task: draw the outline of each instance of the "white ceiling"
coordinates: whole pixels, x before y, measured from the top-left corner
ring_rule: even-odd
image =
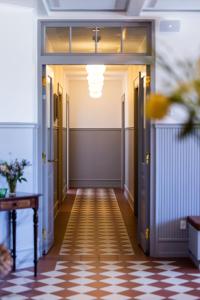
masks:
[[[97,11],[116,11],[123,10],[125,11],[127,7],[129,1],[127,0],[102,0],[100,1],[90,0],[46,0],[50,10],[65,11],[78,11],[83,10],[92,11],[90,10]]]
[[[35,6],[35,2],[37,1],[34,0],[0,0],[0,3],[5,4],[10,4],[24,7],[28,7],[33,8]]]
[[[70,66],[57,66],[57,69],[62,69],[65,73],[66,77],[69,79],[82,79],[87,80],[87,76],[86,65],[72,65]],[[127,73],[128,72],[129,66],[119,65],[118,66],[106,65],[106,70],[104,74],[104,76],[105,80],[109,80],[118,79],[122,80]]]
[[[45,10],[47,15],[48,14],[54,13],[55,18],[57,13],[59,18],[59,12],[67,13],[72,12],[83,12],[88,11],[99,12],[103,14],[103,12],[109,12],[114,14],[118,13],[118,17],[121,12],[122,15],[126,14],[130,16],[138,16],[144,11],[200,11],[200,0],[0,0],[0,4],[5,4],[18,6],[26,8],[33,8],[40,12]]]
[[[144,6],[143,5],[143,10],[164,11],[187,11],[187,10],[191,11],[200,10],[200,0],[146,0]]]

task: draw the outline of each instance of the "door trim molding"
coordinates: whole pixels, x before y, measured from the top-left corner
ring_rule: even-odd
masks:
[[[73,131],[121,131],[121,128],[71,128],[68,130]]]
[[[34,128],[38,129],[39,127],[40,126],[36,123],[31,123],[27,122],[27,123],[22,122],[24,123],[20,122],[0,122],[0,128]]]
[[[92,64],[129,65],[145,65],[150,66],[151,72],[151,91],[155,91],[155,20],[145,18],[147,19],[135,19],[128,20],[126,19],[117,21],[115,20],[87,20],[89,21],[82,20],[77,21],[63,20],[59,22],[56,20],[38,20],[38,121],[39,125],[38,136],[38,172],[39,192],[42,193],[43,192],[43,188],[41,180],[42,176],[42,159],[41,155],[42,151],[42,138],[43,140],[42,131],[42,71],[42,65],[69,65]],[[88,26],[98,22],[98,23],[102,25],[107,25],[108,27],[117,26],[122,26],[126,24],[130,24],[138,22],[139,26],[144,22],[151,23],[151,48],[151,56],[147,55],[123,54],[84,54],[52,55],[42,55],[43,44],[42,37],[44,38],[44,33],[42,25],[43,23],[48,24],[56,24],[56,21],[61,26],[62,23],[66,25],[66,23],[74,23],[79,24],[79,26],[88,24]],[[151,188],[155,183],[154,173],[151,165],[150,178],[151,182],[150,195],[150,204],[151,212],[150,225],[151,227],[153,213],[153,209],[155,205],[154,189]],[[155,244],[153,240],[150,239],[150,255]],[[151,138],[151,147],[153,147],[155,141]]]

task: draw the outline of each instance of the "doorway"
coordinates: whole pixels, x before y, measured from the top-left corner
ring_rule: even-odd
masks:
[[[146,187],[146,163],[142,160],[147,152],[146,141],[140,141],[146,136],[143,132],[146,128],[145,112],[147,67],[143,65],[120,65],[116,66],[110,65],[105,66],[103,94],[97,99],[92,98],[89,93],[86,66],[82,65],[61,65],[57,66],[49,65],[44,69],[47,78],[52,74],[57,93],[56,95],[54,90],[46,91],[46,96],[47,103],[44,109],[50,109],[49,115],[54,114],[56,119],[50,118],[48,131],[56,126],[55,134],[48,134],[49,140],[45,139],[49,145],[45,146],[49,149],[55,149],[49,153],[52,157],[47,157],[48,164],[53,164],[55,168],[48,168],[47,174],[51,174],[50,179],[54,178],[54,193],[57,197],[56,202],[54,197],[54,216],[56,217],[66,193],[66,187],[71,188],[118,188],[125,189],[129,203],[138,219],[139,242],[146,254],[147,250],[143,237],[146,233],[146,228],[148,220],[148,215],[141,221],[141,216],[148,205]],[[51,109],[51,101],[50,92],[54,93],[55,103]],[[47,209],[52,210],[51,199],[50,194]],[[142,192],[136,197],[134,193],[136,189]],[[142,158],[136,154],[144,152]],[[68,95],[63,100],[63,94]],[[135,92],[132,91],[135,84]],[[68,152],[70,158],[68,163]],[[62,74],[61,78],[57,74]]]
[[[148,74],[147,77],[150,78],[150,73],[153,74],[153,67],[154,61],[152,56],[151,47],[153,41],[153,37],[151,34],[152,26],[152,22],[148,22],[144,25],[148,27],[147,34],[148,38],[142,40],[145,42],[140,55],[129,52],[122,54],[119,53],[110,55],[103,48],[101,54],[97,54],[99,44],[98,31],[95,30],[96,34],[93,39],[96,43],[95,54],[87,54],[88,50],[87,48],[85,54],[83,55],[79,53],[75,55],[72,53],[70,55],[64,54],[62,50],[58,49],[56,54],[54,49],[48,46],[48,50],[44,48],[45,42],[45,37],[44,33],[42,36],[43,43],[41,47],[43,55],[39,51],[39,78],[44,77],[44,70],[46,65],[62,65],[95,64],[106,64],[116,66],[120,63],[125,66],[130,65],[147,65]],[[145,182],[145,189],[143,189],[143,200],[141,209],[138,208],[138,224],[140,224],[141,218],[140,214],[146,217],[145,212],[149,215],[150,195],[149,189],[150,175],[148,178],[147,174],[150,174],[148,165],[148,172],[147,170],[142,174],[145,174],[145,181],[142,180],[143,187]],[[149,240],[148,232],[150,219],[150,215],[145,219],[144,227],[140,227],[139,231],[143,231],[141,235],[138,235],[140,240],[141,236],[144,237],[145,242]],[[123,29],[127,26],[131,28],[132,24],[123,24],[121,32],[121,51],[125,50],[125,44],[123,41],[125,32],[131,32]],[[47,22],[40,22],[41,32],[46,33],[50,25],[51,29],[53,25]],[[140,243],[146,253],[148,253],[149,244],[140,241]],[[43,215],[48,215],[48,209],[46,209],[46,199],[43,206]],[[72,44],[74,40],[70,40],[69,52],[75,51]],[[48,194],[47,189],[44,185],[40,189],[45,191],[45,200]],[[39,99],[41,99],[42,84],[40,82],[39,87]],[[42,144],[40,139],[39,146],[39,152],[43,150]],[[48,226],[48,223],[43,222],[43,226]],[[61,28],[64,25],[60,24],[57,28]],[[43,175],[48,173],[48,171],[43,171]],[[112,24],[113,28],[119,24]],[[145,128],[149,127],[149,124],[145,124]],[[147,129],[148,134],[150,138],[150,131]],[[39,102],[39,109],[41,113],[41,107]],[[70,135],[69,133],[68,141],[70,141]],[[50,229],[44,228],[46,232]],[[138,23],[137,26],[139,27],[142,25]],[[43,93],[46,93],[43,86]],[[42,181],[46,184],[47,184],[47,181]],[[108,28],[111,24],[107,24]],[[45,131],[43,127],[43,135]],[[151,142],[149,138],[147,142]],[[47,166],[43,166],[44,170]],[[149,90],[145,91],[149,93]],[[45,158],[45,152],[43,156]],[[146,50],[144,52],[145,46]],[[42,166],[42,161],[40,166]],[[45,217],[43,217],[44,221]],[[135,30],[135,23],[134,28]]]

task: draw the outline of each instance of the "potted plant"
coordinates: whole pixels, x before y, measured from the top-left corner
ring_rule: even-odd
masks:
[[[191,134],[196,134],[195,127],[200,124],[200,60],[196,62],[184,61],[178,61],[177,59],[176,65],[171,65],[165,62],[165,60],[160,56],[158,56],[158,63],[164,71],[168,80],[164,83],[167,91],[165,94],[161,93],[151,94],[147,103],[147,107],[146,112],[149,119],[159,120],[164,118],[168,114],[170,107],[175,105],[181,107],[186,115],[186,119],[182,127],[181,138],[185,137]],[[197,136],[197,137],[200,142],[200,136]]]
[[[15,196],[16,194],[16,189],[18,180],[21,184],[22,181],[27,181],[25,177],[24,179],[24,171],[25,167],[30,166],[30,164],[27,160],[23,159],[24,160],[19,161],[16,159],[13,161],[9,162],[5,161],[0,163],[0,175],[6,178],[9,190],[9,195],[11,196]]]

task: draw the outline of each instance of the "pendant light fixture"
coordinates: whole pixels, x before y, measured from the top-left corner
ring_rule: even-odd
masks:
[[[104,82],[104,73],[106,69],[107,68],[103,65],[88,65],[87,64],[86,69],[88,75],[87,77],[89,90],[89,94],[91,98],[100,98],[102,95],[103,86]]]

